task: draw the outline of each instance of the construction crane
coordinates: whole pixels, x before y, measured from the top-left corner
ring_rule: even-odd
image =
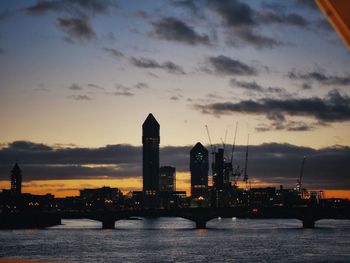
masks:
[[[211,139],[208,126],[206,124],[205,126],[207,133],[207,135],[209,140],[211,152],[213,155],[214,151],[214,150]]]
[[[302,179],[304,171],[304,168],[306,157],[305,155],[302,160],[300,171],[299,179],[298,180],[297,179],[296,190],[300,192],[302,189]]]
[[[210,136],[209,129],[207,125],[205,125],[205,126],[207,133],[210,145],[211,152],[212,158],[211,156],[212,163],[211,167],[212,173],[211,177],[213,181],[214,175],[214,161],[215,157],[214,159],[215,150],[212,144],[211,138]]]
[[[238,122],[236,122],[235,132],[234,139],[232,146],[231,155],[231,164],[233,161],[233,156],[235,149],[236,136],[237,134]]]
[[[233,161],[233,157],[235,150],[236,139],[238,126],[238,122],[236,122],[236,124],[234,138],[232,146],[231,154],[230,158],[231,170],[231,174],[233,178],[233,187],[236,188],[237,188],[237,183],[238,179],[240,176],[242,172],[240,167],[237,163],[237,165],[234,169]]]
[[[248,176],[247,172],[248,160],[248,153],[249,137],[249,133],[248,135],[247,142],[246,151],[244,171],[244,176],[243,180],[246,184],[247,186],[248,182]]]

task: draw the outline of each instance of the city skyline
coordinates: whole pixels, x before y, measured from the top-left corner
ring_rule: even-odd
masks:
[[[5,1],[0,4],[0,141],[0,188],[9,188],[8,177],[17,159],[23,172],[23,192],[41,193],[52,192],[59,196],[76,194],[80,188],[110,186],[118,187],[124,191],[142,189],[142,152],[141,125],[148,113],[153,113],[161,125],[160,136],[160,165],[176,166],[177,188],[190,192],[189,151],[199,141],[208,149],[209,142],[205,128],[207,124],[214,144],[221,145],[221,137],[231,148],[235,126],[238,121],[237,149],[235,158],[240,165],[244,165],[246,138],[250,134],[250,150],[249,175],[254,185],[262,186],[283,184],[291,188],[296,183],[302,158],[306,154],[305,173],[305,187],[313,189],[337,190],[336,195],[350,197],[350,183],[347,169],[350,153],[349,144],[350,97],[349,53],[313,1],[241,1],[237,0],[217,1],[209,0],[125,1],[72,1],[66,0],[44,1],[27,0],[19,2]]]

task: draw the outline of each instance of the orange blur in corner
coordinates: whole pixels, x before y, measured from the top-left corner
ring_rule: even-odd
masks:
[[[317,4],[321,10],[333,27],[337,32],[347,48],[350,49],[350,0],[316,0]]]

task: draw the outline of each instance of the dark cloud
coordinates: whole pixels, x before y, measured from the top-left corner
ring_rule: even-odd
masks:
[[[255,126],[255,130],[259,132],[263,132],[277,130],[296,131],[309,131],[315,129],[315,126],[311,124],[308,124],[302,121],[286,121],[282,115],[283,119],[274,121],[269,124],[264,123],[260,124],[256,127]]]
[[[231,79],[230,82],[230,83],[232,87],[236,87],[244,89],[248,91],[258,92],[263,93],[272,93],[284,95],[287,95],[287,93],[284,89],[276,87],[264,87],[254,81],[249,82],[243,81],[239,81],[235,79]]]
[[[109,8],[112,6],[116,6],[115,1],[87,0],[53,0],[49,1],[45,0],[42,0],[26,8],[26,13],[33,15],[42,15],[49,12],[64,12],[70,15],[85,17],[101,13],[108,13]]]
[[[226,0],[220,1],[212,0],[208,0],[208,8],[218,14],[223,20],[224,24],[227,29],[226,35],[228,43],[234,46],[244,45],[248,44],[253,46],[259,49],[266,48],[271,48],[282,45],[283,43],[273,38],[260,34],[261,30],[258,30],[258,27],[264,24],[263,21],[258,21],[259,13],[246,3],[238,0]]]
[[[179,100],[179,97],[177,96],[172,96],[171,95],[170,100],[176,101]]]
[[[125,96],[130,97],[135,95],[135,94],[129,91],[116,91],[118,92],[114,92],[113,95],[118,96]]]
[[[266,24],[270,24],[275,23],[273,24],[287,25],[299,27],[303,28],[308,27],[310,23],[305,18],[300,15],[295,13],[285,14],[282,13],[269,10],[264,10],[260,12],[259,13],[259,19],[261,23]]]
[[[256,81],[252,82],[237,81],[236,79],[232,79],[231,78],[230,83],[233,87],[237,87],[245,89],[251,91],[263,92],[264,90],[264,88],[260,85],[255,82]]]
[[[33,5],[26,8],[26,12],[29,14],[34,15],[42,15],[48,12],[50,12],[54,11],[54,12],[63,10],[64,6],[63,7],[63,2],[59,1],[38,1],[37,3]]]
[[[71,95],[67,97],[70,99],[71,99],[79,101],[88,101],[93,99],[89,96],[87,95]]]
[[[73,83],[75,84],[73,84],[69,87],[68,88],[68,89],[76,91],[84,89],[82,87],[77,84]]]
[[[291,116],[303,116],[310,117],[322,122],[335,122],[350,121],[350,98],[346,95],[341,95],[337,90],[333,90],[328,93],[326,97],[322,99],[317,97],[305,98],[293,98],[281,99],[265,98],[254,101],[252,100],[245,100],[235,103],[230,102],[207,104],[209,105],[195,105],[196,108],[207,114],[212,114],[217,116],[225,114],[240,113],[260,115],[265,115],[268,117],[276,113]]]
[[[271,48],[283,45],[283,43],[277,40],[267,36],[265,36],[259,33],[254,29],[250,27],[240,27],[238,28],[233,29],[235,30],[228,31],[227,36],[228,38],[227,42],[232,45],[234,46],[238,46],[242,45],[247,44],[251,45],[258,49]]]
[[[170,73],[177,74],[186,74],[182,68],[183,67],[181,67],[170,61],[166,61],[162,63],[160,63],[152,59],[144,58],[141,57],[141,58],[130,57],[129,59],[131,63],[132,64],[137,67],[151,69],[161,69],[165,70]]]
[[[322,18],[316,21],[315,22],[315,27],[322,30],[326,32],[334,32],[334,30],[330,24],[325,18]]]
[[[303,83],[301,87],[303,90],[308,90],[312,89],[312,85],[309,83]]]
[[[227,75],[255,75],[257,74],[257,70],[253,67],[249,66],[246,64],[237,60],[228,57],[223,55],[218,56],[214,57],[209,57],[208,60],[210,64],[213,67],[214,71],[218,74]]]
[[[319,84],[328,85],[333,85],[346,86],[350,85],[350,75],[344,76],[330,75],[326,75],[328,74],[319,71],[315,71],[306,73],[298,73],[294,71],[290,71],[288,75],[290,79],[297,80],[315,81],[321,83]]]
[[[319,10],[317,5],[316,2],[317,1],[309,0],[295,0],[295,4],[300,7],[305,8],[306,8],[313,11],[317,11]]]
[[[182,7],[191,11],[192,13],[197,14],[200,9],[200,7],[195,4],[199,1],[193,0],[175,0],[171,2],[173,3],[173,5],[180,7]]]
[[[210,43],[209,37],[203,33],[202,35],[198,33],[191,27],[182,21],[174,17],[166,17],[152,23],[154,28],[154,32],[155,36],[161,39],[185,43],[191,45],[195,45],[200,44],[209,45]]]
[[[14,162],[18,159],[23,175],[23,180],[27,182],[33,180],[74,179],[123,178],[142,178],[142,147],[121,144],[95,148],[56,148],[41,144],[37,144],[30,142],[14,142],[0,149],[0,172],[2,180],[9,180],[11,170]],[[307,156],[304,171],[304,186],[313,189],[317,188],[328,189],[350,189],[350,178],[347,172],[350,159],[350,148],[341,146],[319,149],[315,149],[286,144],[269,143],[271,144],[254,145],[250,146],[248,173],[250,178],[277,185],[282,184],[288,187],[293,187],[299,175],[300,164],[303,156]],[[160,164],[175,166],[179,172],[189,172],[189,151],[193,146],[169,146],[160,148]],[[245,155],[245,146],[237,145],[234,157],[235,163],[243,167]]]
[[[133,86],[137,89],[146,89],[150,88],[148,84],[144,82],[139,82]]]
[[[112,48],[105,48],[107,47],[103,48],[103,50],[111,55],[116,58],[120,58],[124,57],[124,54],[120,51],[116,49]]]
[[[112,93],[114,94],[112,95],[119,96],[125,96],[130,97],[135,95],[135,94],[131,92],[131,88],[120,84],[116,84],[116,87],[117,91]]]
[[[96,84],[90,83],[89,82],[88,87],[100,90],[104,90],[104,88]]]
[[[215,0],[208,0],[208,8],[214,11],[222,17],[226,25],[230,27],[245,26],[251,26],[256,24],[254,17],[254,11],[249,5],[244,2],[233,0],[223,0],[219,1]]]
[[[96,39],[96,35],[90,24],[90,18],[97,14],[108,13],[110,8],[116,6],[115,1],[87,0],[53,0],[49,1],[45,0],[41,0],[32,5],[28,6],[25,10],[27,14],[34,15],[42,15],[51,12],[58,12],[65,15],[62,17],[58,17],[56,26],[67,34],[66,41],[74,43],[74,40],[84,41]]]
[[[75,39],[77,39],[81,41],[90,40],[96,38],[95,32],[93,30],[88,20],[84,19],[76,18],[58,18],[57,21],[57,26],[67,34],[67,40],[72,41]]]

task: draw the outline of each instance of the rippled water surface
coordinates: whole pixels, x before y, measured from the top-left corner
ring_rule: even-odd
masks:
[[[316,223],[316,229],[302,229],[300,220],[279,220],[215,219],[208,222],[206,230],[196,230],[192,222],[179,218],[159,218],[158,219],[124,220],[116,222],[116,230],[101,230],[101,223],[88,220],[63,220],[63,225],[41,230],[14,230],[0,231],[0,257],[11,258],[32,259],[57,262],[199,262],[350,262],[350,221],[332,220],[322,220]]]

